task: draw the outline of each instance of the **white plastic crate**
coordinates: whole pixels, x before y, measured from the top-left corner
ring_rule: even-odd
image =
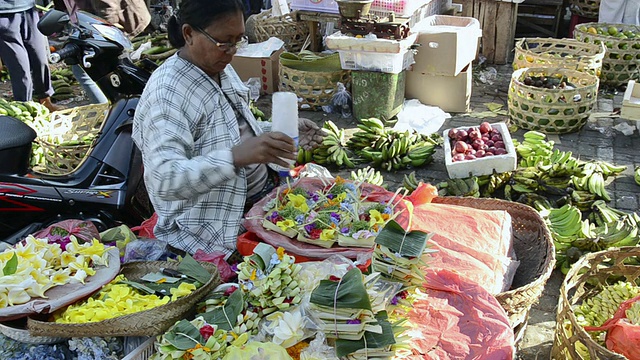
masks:
[[[359,51],[339,51],[342,69],[347,70],[353,70],[368,71],[388,73],[399,73],[408,68],[414,63],[414,54],[413,50],[407,49],[402,52],[396,54]]]
[[[433,0],[374,0],[371,6],[371,12],[375,15],[381,16],[385,16],[392,11],[396,16],[401,17],[411,17],[416,10]]]
[[[151,337],[123,358],[122,360],[147,360],[156,352],[154,344],[156,337]]]
[[[515,148],[511,136],[505,123],[491,124],[492,128],[498,129],[502,136],[507,153],[503,155],[496,155],[489,157],[485,157],[473,160],[466,160],[453,162],[451,152],[451,142],[448,136],[449,128],[443,132],[444,141],[445,163],[449,177],[453,179],[458,178],[467,178],[473,176],[491,175],[495,171],[498,173],[513,171],[517,168],[517,157]],[[460,127],[457,129],[466,130],[469,127]]]
[[[319,12],[328,13],[339,14],[338,3],[334,0],[292,0],[289,7],[293,10],[301,10]]]

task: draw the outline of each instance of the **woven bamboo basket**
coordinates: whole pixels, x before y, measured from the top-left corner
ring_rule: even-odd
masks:
[[[625,84],[630,80],[640,80],[640,27],[634,25],[601,23],[584,23],[576,26],[574,32],[574,37],[578,40],[586,43],[599,44],[605,44],[606,48],[606,53],[603,61],[602,70],[600,77],[602,83],[612,86],[619,86]],[[607,31],[611,27],[615,27],[619,34],[629,34],[634,33],[633,37],[622,38],[609,35]],[[589,32],[589,28],[599,30],[603,33],[594,34]]]
[[[528,130],[538,130],[550,134],[563,134],[577,131],[585,125],[591,112],[596,105],[599,80],[596,76],[574,70],[558,68],[523,68],[515,71],[512,76],[508,94],[509,115],[514,124],[521,128]],[[551,89],[525,85],[526,77],[538,78],[542,77],[560,79],[566,79],[567,84],[572,84],[575,88],[571,89],[563,88]]]
[[[497,199],[485,199],[462,197],[436,197],[433,202],[453,205],[464,206],[485,210],[503,210],[508,212],[512,218],[513,236],[513,246],[520,264],[517,270],[510,290],[501,293],[495,296],[508,315],[510,323],[516,334],[524,332],[529,312],[533,304],[537,303],[551,274],[555,264],[555,251],[551,235],[544,221],[534,209],[526,205]]]
[[[597,343],[584,329],[578,322],[572,308],[580,304],[586,299],[601,291],[603,285],[611,285],[619,281],[626,281],[638,283],[640,275],[640,265],[630,265],[626,260],[633,258],[635,264],[640,256],[640,247],[623,247],[621,248],[613,248],[603,251],[586,254],[571,267],[561,287],[556,320],[556,328],[551,359],[626,359],[623,355],[614,353]]]
[[[48,121],[42,121],[34,126],[38,135],[34,149],[34,157],[40,158],[34,163],[34,171],[55,175],[64,175],[72,172],[83,162],[91,148],[92,141],[100,130],[109,111],[109,104],[105,103],[71,108],[51,113]]]
[[[583,17],[593,19],[598,19],[599,15],[600,0],[570,0],[570,9],[572,13]]]
[[[73,337],[88,337],[141,336],[155,336],[163,333],[178,321],[187,317],[194,311],[194,305],[211,290],[220,283],[220,277],[216,266],[209,263],[201,263],[212,275],[211,279],[205,284],[190,294],[164,305],[136,313],[96,322],[77,324],[63,324],[30,317],[27,322],[27,328],[32,336],[56,336],[68,338]],[[157,272],[162,268],[177,270],[178,262],[150,261],[148,262],[134,262],[125,264],[120,272],[126,276],[128,280],[139,281],[141,277],[151,272]]]
[[[25,327],[26,323],[14,321],[12,322],[4,323],[0,323],[0,333],[11,339],[24,343],[37,345],[44,344],[54,344],[59,343],[67,339],[66,338],[60,337],[38,336],[34,336],[30,335],[29,331]]]
[[[329,105],[337,88],[337,83],[342,82],[348,90],[351,80],[350,71],[341,69],[339,58],[339,54],[334,54],[312,61],[298,60],[287,58],[290,53],[284,53],[280,55],[279,72],[279,90],[284,91],[293,92],[298,96],[299,100],[298,104],[300,109],[311,110],[321,110],[322,106]]]
[[[289,14],[281,16],[272,16],[272,11],[268,10],[256,15],[253,25],[255,37],[258,42],[266,41],[271,37],[276,37],[284,41],[287,51],[296,52],[301,50],[310,33],[309,28],[306,22],[297,21],[297,16],[295,11]]]
[[[541,67],[573,69],[589,73],[593,75],[599,76],[602,68],[602,63],[606,49],[604,45],[589,44],[572,39],[534,38],[522,38],[517,41],[515,47],[515,57],[513,63],[513,70],[524,68]]]

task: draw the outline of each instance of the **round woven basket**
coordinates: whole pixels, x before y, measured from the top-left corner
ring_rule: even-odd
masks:
[[[306,22],[297,21],[296,11],[282,16],[272,16],[271,10],[267,10],[255,16],[253,26],[255,37],[258,42],[266,41],[271,37],[276,37],[284,41],[286,50],[292,52],[297,52],[301,50],[310,33],[309,28]]]
[[[560,295],[557,312],[556,327],[551,359],[626,359],[623,355],[614,353],[597,343],[584,329],[578,322],[572,308],[579,305],[585,300],[601,290],[603,285],[611,285],[619,281],[637,282],[640,275],[640,266],[625,263],[629,258],[633,258],[635,264],[640,256],[640,247],[624,247],[620,248],[612,248],[604,251],[586,254],[571,267],[560,289]]]
[[[67,339],[66,338],[60,337],[38,336],[34,336],[30,335],[29,331],[23,326],[27,324],[16,324],[14,321],[9,323],[0,323],[0,332],[7,337],[20,342],[25,343],[37,345],[44,344],[54,344],[59,343]]]
[[[603,58],[604,58],[606,49],[604,44],[589,44],[572,39],[534,38],[522,38],[517,41],[515,47],[515,57],[513,63],[513,69],[516,70],[523,68],[541,67],[573,69],[589,73],[593,75],[599,76],[601,71]]]
[[[528,130],[536,130],[551,134],[563,134],[577,131],[585,125],[591,112],[596,105],[599,80],[596,76],[574,70],[558,68],[523,68],[515,71],[512,76],[508,94],[508,101],[510,118],[518,127]],[[566,79],[567,83],[576,87],[572,89],[550,89],[526,85],[524,82],[526,77],[543,77],[561,79]]]
[[[555,265],[555,251],[551,235],[547,227],[537,211],[527,205],[495,199],[490,199],[459,197],[436,197],[433,202],[453,205],[464,206],[485,210],[503,210],[508,212],[512,218],[513,244],[517,259],[520,263],[513,280],[511,289],[495,296],[508,315],[510,323],[516,334],[520,334],[524,331],[531,306],[538,301],[551,274]]]
[[[178,321],[187,317],[194,309],[194,305],[212,289],[220,283],[220,277],[216,266],[209,263],[201,263],[212,275],[211,279],[205,284],[188,295],[155,308],[98,322],[75,324],[65,324],[46,321],[30,317],[27,322],[29,333],[33,336],[80,337],[147,336],[155,336],[163,333]],[[128,280],[138,281],[145,275],[152,272],[158,272],[162,268],[177,270],[178,266],[177,262],[152,261],[154,262],[136,262],[125,264],[120,272],[125,275]]]
[[[602,70],[600,77],[602,83],[612,86],[617,86],[625,84],[630,80],[640,80],[640,27],[634,25],[601,23],[584,23],[576,26],[574,32],[574,36],[577,40],[598,45],[603,43],[606,47],[606,53],[603,61]],[[618,32],[623,34],[630,32],[638,34],[632,38],[622,38],[615,36],[608,35],[606,30],[612,27],[616,28]],[[601,29],[605,31],[605,34],[594,34],[589,32],[589,29],[596,30]]]
[[[279,90],[291,92],[295,93],[299,99],[299,108],[307,110],[321,110],[322,106],[331,104],[332,98],[337,88],[337,83],[340,82],[344,84],[348,87],[350,82],[350,71],[346,70],[330,71],[310,71],[294,69],[281,63],[279,65]]]
[[[598,19],[599,15],[600,0],[570,0],[570,9],[572,13],[586,18],[594,19]]]

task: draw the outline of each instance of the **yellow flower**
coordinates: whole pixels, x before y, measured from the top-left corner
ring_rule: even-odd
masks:
[[[56,285],[62,285],[68,283],[70,280],[70,270],[71,269],[67,268],[65,269],[59,270],[54,273],[50,280]]]
[[[378,224],[382,224],[386,223],[382,215],[379,211],[373,209],[369,211],[370,219],[369,223],[371,227]]]
[[[296,223],[292,220],[290,219],[286,219],[282,221],[278,221],[276,224],[282,231],[286,231],[290,229],[295,227]]]
[[[279,260],[282,260],[284,256],[285,252],[285,249],[282,247],[278,247],[276,252]]]
[[[337,176],[335,180],[335,184],[341,184],[345,183],[345,180],[339,176]]]
[[[320,236],[320,240],[327,241],[334,240],[336,230],[334,229],[324,229],[321,234]]]
[[[171,296],[172,294],[171,300],[174,301],[181,297],[187,296],[188,295],[196,289],[195,285],[191,283],[182,282],[178,287],[179,288],[171,288],[170,290]]]
[[[288,199],[290,204],[295,208],[305,213],[309,212],[309,207],[308,207],[306,198],[302,195],[298,195],[291,193],[287,194]]]
[[[347,195],[344,191],[343,193],[338,194],[336,198],[334,199],[338,200],[335,202],[339,203],[343,202],[346,199]]]
[[[77,261],[70,263],[68,267],[73,270],[79,271],[83,271],[87,274],[85,275],[91,276],[95,274],[95,270],[89,266],[87,258],[83,255],[79,255],[76,259],[76,260]]]
[[[68,267],[70,264],[75,262],[76,260],[76,256],[73,254],[67,251],[64,251],[61,255],[61,266],[64,267]]]
[[[20,260],[30,261],[37,258],[38,254],[34,243],[27,243],[27,245],[26,246],[21,243],[17,243],[15,247],[15,251],[20,263]]]

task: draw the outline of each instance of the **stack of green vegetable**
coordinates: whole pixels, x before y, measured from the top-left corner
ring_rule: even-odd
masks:
[[[173,48],[168,41],[168,34],[156,32],[151,34],[138,36],[132,39],[134,49],[137,49],[144,44],[151,42],[151,48],[142,51],[141,59],[149,59],[159,65],[172,55],[176,53],[177,49]]]
[[[61,68],[52,69],[51,74],[52,86],[54,90],[54,94],[51,99],[55,101],[65,100],[73,97],[73,92],[72,85],[77,82],[70,68],[66,67],[59,67]]]

